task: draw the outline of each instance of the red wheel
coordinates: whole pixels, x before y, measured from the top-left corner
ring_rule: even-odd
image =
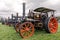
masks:
[[[19,32],[19,27],[20,23],[17,23],[15,26],[16,33],[17,32]]]
[[[20,25],[20,32],[19,30],[21,37],[26,38],[27,38],[33,35],[34,31],[34,25],[30,22],[26,22]]]
[[[52,33],[56,33],[56,32],[58,28],[58,23],[55,17],[54,19],[53,17],[49,20],[48,27],[50,32]]]
[[[52,17],[47,20],[46,21],[46,31],[48,31],[50,33],[56,33],[58,28],[58,22],[56,18],[54,17]]]

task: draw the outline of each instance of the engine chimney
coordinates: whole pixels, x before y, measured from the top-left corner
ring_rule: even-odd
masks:
[[[23,19],[25,16],[25,3],[23,3]]]
[[[11,14],[11,17],[13,21],[13,14]]]
[[[17,17],[18,19],[18,13],[16,13]]]
[[[16,13],[16,20],[18,20],[18,13]]]

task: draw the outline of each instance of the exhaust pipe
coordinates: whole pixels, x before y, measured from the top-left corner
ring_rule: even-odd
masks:
[[[23,18],[25,18],[25,3],[23,3]]]
[[[16,13],[17,19],[18,17],[18,13]]]
[[[16,20],[18,20],[18,13],[16,13]]]
[[[13,21],[13,14],[11,14],[11,17]]]

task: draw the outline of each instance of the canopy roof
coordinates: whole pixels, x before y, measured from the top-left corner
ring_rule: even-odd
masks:
[[[43,7],[41,7],[36,9],[33,11],[45,13],[53,11],[54,13],[55,10]]]

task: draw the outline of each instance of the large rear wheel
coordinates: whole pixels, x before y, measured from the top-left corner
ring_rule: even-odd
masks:
[[[56,18],[55,17],[51,17],[51,18],[46,19],[45,24],[45,30],[50,33],[56,33],[58,28],[58,22]]]
[[[21,24],[20,27],[20,32],[19,30],[21,37],[26,38],[27,38],[33,35],[34,31],[34,25],[30,22],[25,22]]]

